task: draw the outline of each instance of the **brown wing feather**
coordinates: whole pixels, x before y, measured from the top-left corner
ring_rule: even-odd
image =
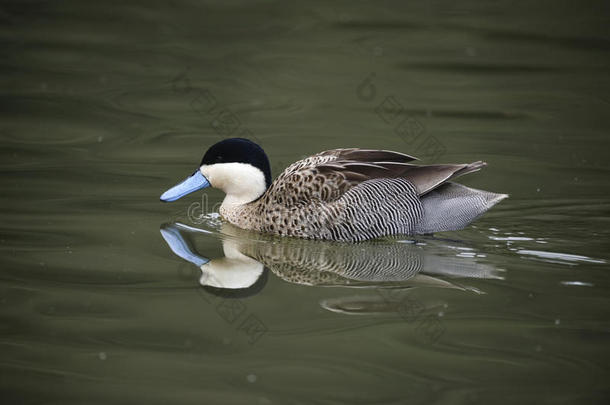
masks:
[[[358,149],[354,148],[350,149],[338,149],[331,152],[338,152],[338,158],[345,160],[359,161],[364,162],[407,162],[417,160],[415,157],[398,152],[385,150]]]
[[[481,161],[477,161],[469,164],[447,164],[420,166],[413,166],[402,176],[408,179],[416,188],[420,196],[429,192],[447,181],[466,174],[479,170],[487,164]]]
[[[406,178],[416,187],[418,194],[423,195],[449,180],[461,175],[476,171],[485,166],[484,162],[476,162],[469,164],[446,164],[421,166],[409,163],[417,158],[402,153],[384,150],[354,149],[338,149],[325,151],[294,163],[279,176],[263,196],[269,202],[288,207],[316,200],[322,202],[333,202],[350,189],[367,180],[382,178]]]

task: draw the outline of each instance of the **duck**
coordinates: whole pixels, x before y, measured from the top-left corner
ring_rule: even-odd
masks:
[[[164,202],[173,202],[191,193],[209,187],[221,190],[226,194],[218,210],[221,218],[239,228],[280,236],[343,242],[357,242],[385,237],[433,234],[439,232],[461,230],[509,195],[470,188],[452,181],[457,177],[478,171],[487,165],[483,161],[461,164],[442,164],[420,165],[413,163],[417,158],[397,151],[356,148],[346,148],[326,150],[300,160],[287,167],[276,179],[272,179],[270,161],[263,149],[253,141],[243,138],[228,138],[213,144],[205,153],[197,170],[181,182],[163,193],[159,199]]]

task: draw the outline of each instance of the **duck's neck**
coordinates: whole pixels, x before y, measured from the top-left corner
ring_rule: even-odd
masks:
[[[249,164],[239,163],[218,163],[211,165],[205,165],[201,166],[201,172],[208,180],[213,187],[220,189],[226,193],[225,197],[219,210],[220,214],[230,222],[239,227],[243,228],[254,229],[251,225],[256,216],[252,202],[256,200],[266,191],[267,187],[265,175],[261,170]]]
[[[247,196],[231,195],[226,195],[221,205],[220,210],[228,212],[237,210],[254,200]]]
[[[255,230],[260,231],[261,229],[262,221],[259,203],[256,201],[244,204],[232,204],[230,200],[227,204],[227,198],[225,198],[219,210],[220,215],[231,224],[243,229]]]
[[[262,223],[260,205],[261,200],[257,200],[259,196],[258,196],[253,200],[249,197],[239,196],[228,194],[225,197],[219,209],[220,215],[226,220],[232,224],[240,228],[260,231]]]

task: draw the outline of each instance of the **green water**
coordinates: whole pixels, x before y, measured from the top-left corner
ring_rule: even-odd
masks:
[[[493,2],[260,2],[58,2],[3,1],[0,7],[1,76],[0,145],[1,204],[0,267],[0,392],[2,403],[122,403],[299,404],[607,403],[608,397],[610,187],[609,183],[610,77],[608,2],[505,1]],[[269,154],[275,176],[292,161],[325,149],[352,147],[390,149],[421,156],[423,163],[488,161],[489,167],[460,181],[473,187],[511,195],[466,230],[423,238],[379,242],[411,253],[420,268],[385,282],[324,273],[313,263],[294,273],[285,264],[294,252],[352,258],[363,273],[383,267],[357,261],[377,257],[369,244],[359,253],[345,248],[267,239],[236,232],[229,238],[213,216],[195,224],[186,209],[203,198],[196,193],[170,205],[158,202],[160,193],[194,171],[208,145],[233,135],[255,138]],[[200,285],[201,270],[173,254],[160,233],[161,225],[178,221],[208,231],[186,234],[200,256],[219,260],[228,239],[250,250],[254,239],[267,270],[241,297]],[[222,200],[220,191],[210,190],[204,203],[211,208]],[[397,128],[397,110],[408,125]]]

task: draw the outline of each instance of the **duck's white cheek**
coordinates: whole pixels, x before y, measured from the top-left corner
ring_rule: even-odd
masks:
[[[208,180],[213,187],[223,190],[226,194],[242,202],[252,201],[262,194],[266,189],[265,177],[263,172],[259,169],[249,164],[239,163],[218,163],[211,165],[205,165],[201,166],[200,171]]]
[[[264,192],[265,185],[264,174],[259,170],[255,168],[250,166],[251,167],[238,167],[233,174],[233,179],[237,189],[241,191],[250,191],[254,193],[259,193],[262,186]]]
[[[204,165],[200,167],[200,171],[203,175],[210,183],[212,187],[222,189],[219,179],[219,175],[218,177],[216,173],[218,171],[213,169],[215,165]]]

